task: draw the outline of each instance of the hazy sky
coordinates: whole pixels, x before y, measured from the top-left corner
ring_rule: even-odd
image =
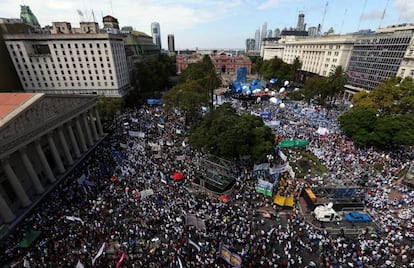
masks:
[[[29,5],[42,26],[49,25],[54,21],[69,21],[73,27],[79,27],[80,16],[76,10],[80,10],[84,15],[85,20],[93,21],[93,15],[102,28],[102,16],[111,15],[117,18],[121,26],[131,26],[136,30],[144,32],[150,35],[150,24],[155,21],[159,22],[161,29],[162,47],[167,48],[167,34],[175,34],[175,49],[214,48],[245,48],[245,38],[253,38],[256,30],[267,21],[268,29],[296,27],[299,11],[304,13],[307,27],[316,26],[324,20],[322,31],[327,31],[330,27],[334,27],[335,33],[345,33],[354,32],[360,29],[375,29],[389,25],[410,22],[414,22],[414,0],[225,0],[119,0],[113,1],[104,0],[0,0],[0,17],[9,18],[16,18],[20,16],[20,4]],[[325,19],[323,14],[327,4]]]

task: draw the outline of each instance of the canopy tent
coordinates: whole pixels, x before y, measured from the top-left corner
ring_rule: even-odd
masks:
[[[177,181],[181,181],[184,177],[184,176],[183,174],[179,172],[175,172],[172,176],[173,180]]]
[[[150,105],[162,105],[162,103],[161,99],[147,99],[147,104]]]
[[[30,233],[26,234],[24,238],[18,243],[18,247],[23,248],[29,248],[34,241],[40,236],[41,232],[42,231],[31,231]]]
[[[282,148],[300,147],[305,147],[310,143],[306,140],[294,139],[296,140],[283,140],[279,143],[279,147]]]
[[[220,196],[220,201],[224,203],[226,203],[230,201],[230,197],[227,195],[224,194]]]
[[[320,135],[325,135],[330,134],[330,133],[329,129],[323,127],[319,127],[316,132],[317,133]]]
[[[273,201],[273,203],[277,205],[282,207],[286,207],[293,208],[294,204],[294,197],[291,195],[287,196],[283,196],[278,192],[274,198]]]

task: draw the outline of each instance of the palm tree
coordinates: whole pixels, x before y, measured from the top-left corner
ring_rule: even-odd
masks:
[[[330,98],[331,102],[331,104],[335,101],[336,97],[343,93],[344,91],[344,87],[347,81],[347,75],[345,71],[341,65],[339,65],[331,72],[328,78],[328,83],[329,87],[328,94]]]
[[[298,79],[297,74],[299,70],[300,70],[302,66],[302,62],[300,61],[299,57],[295,57],[295,58],[291,66],[292,66],[292,80],[295,82],[297,82]]]

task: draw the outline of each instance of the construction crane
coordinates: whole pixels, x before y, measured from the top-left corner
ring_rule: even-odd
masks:
[[[381,28],[382,23],[385,16],[386,10],[388,6],[389,2],[389,0],[388,0],[385,7],[380,20],[379,27],[377,28]]]
[[[325,18],[327,13],[328,2],[327,0],[325,7],[322,21],[319,31],[320,31],[319,34],[323,33],[322,32],[322,30]]]

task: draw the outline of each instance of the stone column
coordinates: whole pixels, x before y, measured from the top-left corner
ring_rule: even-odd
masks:
[[[62,162],[61,158],[57,149],[55,143],[53,139],[52,134],[48,134],[47,137],[48,141],[52,154],[52,155],[60,173],[64,173],[65,171],[65,169]]]
[[[65,137],[61,127],[58,128],[58,133],[64,152],[64,153],[69,165],[73,165],[74,162],[72,157]]]
[[[48,179],[51,183],[54,183],[56,180],[44,153],[39,142],[37,142],[39,141],[35,142],[35,147],[41,162],[43,167],[44,167],[46,175]]]
[[[93,110],[89,110],[88,115],[89,115],[92,129],[93,137],[96,142],[99,138],[97,131],[96,125],[95,124],[95,120],[97,120],[96,118],[94,121],[94,117],[92,111]]]
[[[31,200],[28,197],[26,193],[18,179],[15,173],[10,165],[9,160],[8,158],[2,160],[2,163],[3,169],[9,181],[19,200],[22,206],[25,207],[29,206],[31,204]]]
[[[40,194],[44,192],[44,189],[32,165],[32,164],[29,159],[25,148],[21,150],[20,151],[20,155],[23,161],[23,163],[25,167],[28,172],[30,178],[34,186],[35,190],[37,194]]]
[[[83,132],[79,121],[79,117],[78,119],[77,117],[75,123],[78,134],[80,141],[81,147],[83,152],[86,152],[88,150],[86,145],[85,138],[83,134]]]
[[[103,131],[102,125],[100,117],[99,112],[96,106],[94,108],[96,119],[97,124],[98,128],[98,132],[99,136],[103,136],[104,132]]]
[[[72,127],[70,123],[67,124],[67,129],[69,136],[72,145],[75,153],[76,158],[80,158],[81,156],[80,150],[74,134]]]
[[[91,146],[93,146],[93,140],[92,140],[90,128],[87,120],[87,116],[86,114],[82,114],[82,117],[84,125],[86,131],[87,141],[88,139],[88,144]]]
[[[13,213],[11,209],[10,208],[7,203],[1,195],[0,193],[0,215],[4,222],[8,223],[13,221],[16,217]]]

